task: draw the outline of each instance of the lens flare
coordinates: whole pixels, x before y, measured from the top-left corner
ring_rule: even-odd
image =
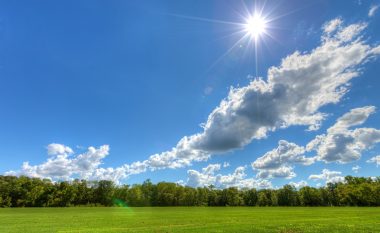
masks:
[[[247,5],[243,0],[241,7],[236,13],[237,16],[236,21],[230,21],[181,15],[171,14],[173,16],[182,18],[188,20],[200,21],[208,23],[222,24],[225,31],[229,33],[221,38],[233,38],[230,46],[218,57],[215,60],[206,71],[205,74],[211,70],[221,61],[226,58],[229,54],[243,51],[242,55],[246,63],[247,58],[255,62],[255,76],[259,78],[259,71],[258,73],[259,64],[258,60],[263,50],[260,48],[267,47],[264,49],[272,49],[268,45],[268,40],[279,42],[275,37],[273,30],[281,28],[276,21],[297,11],[297,9],[291,12],[279,14],[278,5],[267,4],[267,1],[251,1],[254,3]],[[254,59],[251,58],[253,54]]]
[[[117,207],[121,207],[125,208],[128,212],[133,213],[133,209],[128,206],[126,202],[120,199],[113,199],[113,205]]]
[[[247,21],[245,25],[245,29],[248,34],[253,38],[257,39],[257,37],[258,37],[264,33],[265,33],[266,27],[266,23],[265,19],[258,15],[255,15],[247,19]]]

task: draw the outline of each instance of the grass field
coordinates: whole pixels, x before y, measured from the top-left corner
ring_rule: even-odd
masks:
[[[92,207],[88,208],[30,208],[0,209],[0,232],[20,232],[24,233],[33,232],[155,232],[257,232],[278,232],[287,233],[310,232],[342,232],[346,233],[353,232],[380,232],[380,208],[330,208],[276,207],[252,207],[217,207],[213,208],[201,207],[190,207],[122,208],[109,208]]]

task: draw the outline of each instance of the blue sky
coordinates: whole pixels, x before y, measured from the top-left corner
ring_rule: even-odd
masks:
[[[376,112],[380,106],[379,60],[380,24],[377,1],[293,1],[70,1],[0,1],[0,173],[51,178],[57,180],[77,178],[98,179],[111,179],[121,183],[139,183],[150,177],[154,182],[171,181],[196,186],[214,184],[221,186],[277,187],[290,182],[313,185],[323,184],[327,181],[338,181],[344,175],[378,176],[380,160],[380,114]],[[246,38],[230,48],[245,35],[244,26],[249,15],[261,9],[267,21],[266,34],[261,35],[254,50],[254,39]],[[322,138],[318,145],[312,148],[316,138]],[[280,140],[283,147],[274,152]],[[264,84],[254,78],[261,76]],[[276,67],[276,71],[269,72],[271,66]],[[356,172],[351,168],[360,166]]]

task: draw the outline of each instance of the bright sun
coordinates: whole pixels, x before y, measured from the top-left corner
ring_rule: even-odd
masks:
[[[253,38],[257,39],[262,33],[265,33],[266,25],[266,21],[261,17],[257,15],[256,15],[247,19],[245,26],[245,29],[248,34]]]

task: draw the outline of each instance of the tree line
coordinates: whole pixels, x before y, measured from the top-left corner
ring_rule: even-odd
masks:
[[[23,176],[18,177],[12,176],[0,176],[0,207],[58,207],[81,206],[380,206],[380,177],[374,179],[370,178],[345,176],[345,182],[337,183],[330,183],[323,187],[316,188],[307,186],[297,189],[291,185],[285,185],[279,189],[238,189],[234,187],[218,189],[212,186],[195,188],[168,182],[161,182],[154,185],[149,179],[141,184],[129,185],[116,185],[111,181],[104,180],[98,181],[75,180],[71,181],[53,182],[47,179],[32,178]]]

